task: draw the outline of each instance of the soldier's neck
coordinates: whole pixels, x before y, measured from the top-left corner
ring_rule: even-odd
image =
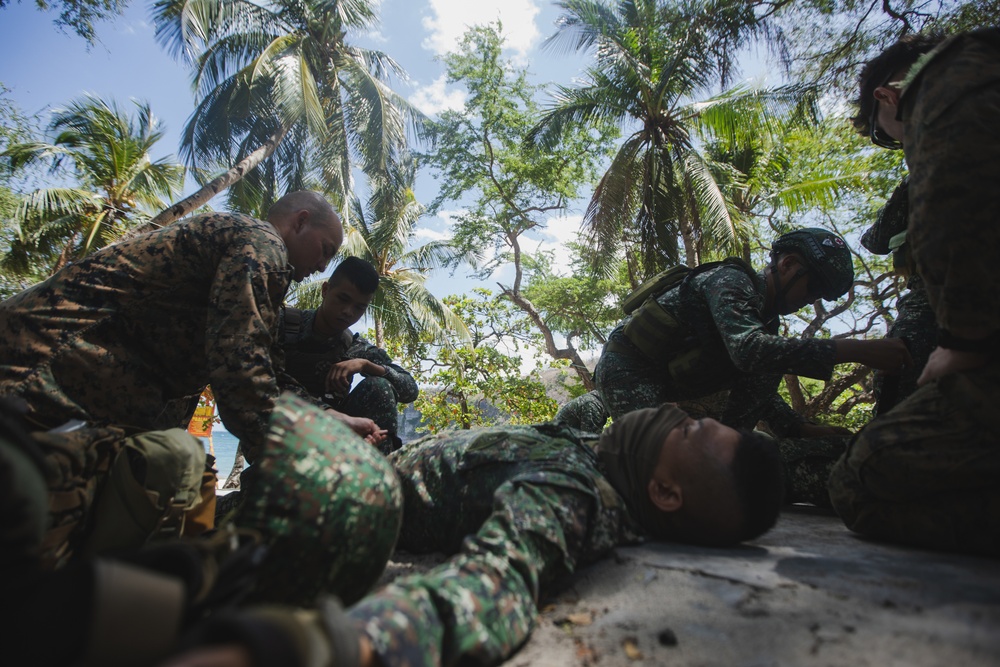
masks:
[[[313,321],[313,330],[315,334],[325,337],[331,337],[339,334],[344,330],[335,327],[330,324],[322,308],[316,310],[316,314]]]

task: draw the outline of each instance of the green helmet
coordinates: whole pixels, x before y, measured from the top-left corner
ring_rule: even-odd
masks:
[[[795,252],[803,258],[813,278],[819,281],[818,290],[823,299],[829,301],[836,300],[848,292],[854,281],[853,261],[849,245],[838,235],[822,228],[802,228],[781,235],[772,245],[772,255],[781,252]]]

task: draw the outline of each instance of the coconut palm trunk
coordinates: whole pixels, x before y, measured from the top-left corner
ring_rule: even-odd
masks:
[[[189,214],[238,181],[245,175],[273,154],[291,126],[284,126],[260,147],[235,166],[206,184],[196,192],[162,211],[147,223],[129,232],[124,238],[129,238],[161,228]]]

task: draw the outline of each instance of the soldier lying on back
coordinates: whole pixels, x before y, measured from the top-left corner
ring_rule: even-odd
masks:
[[[426,573],[401,578],[343,612],[330,603],[311,613],[271,607],[215,617],[199,628],[193,643],[208,644],[176,660],[175,667],[238,665],[413,665],[498,664],[515,653],[528,637],[536,620],[539,596],[554,579],[608,555],[615,546],[647,539],[729,547],[767,532],[777,519],[782,493],[781,464],[773,441],[758,434],[736,431],[710,419],[694,421],[674,405],[634,412],[615,421],[599,438],[557,425],[505,426],[444,433],[408,444],[390,456],[403,493],[403,518],[398,547],[414,552],[441,551],[455,554],[450,560]],[[302,416],[288,420],[291,426],[312,418],[317,429],[328,418],[301,404]]]
[[[418,387],[412,376],[393,362],[387,353],[349,330],[364,315],[378,288],[379,276],[371,264],[357,257],[346,257],[322,286],[323,302],[317,310],[302,310],[286,306],[283,312],[282,335],[287,373],[305,387],[313,396],[321,397],[337,416],[361,436],[382,430],[387,436],[379,445],[385,454],[402,445],[398,435],[398,403],[410,403],[418,397]],[[355,373],[365,377],[355,388],[351,388]]]

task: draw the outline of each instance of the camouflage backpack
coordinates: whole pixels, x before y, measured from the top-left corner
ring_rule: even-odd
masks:
[[[694,336],[685,323],[679,321],[656,300],[671,289],[680,288],[695,276],[707,271],[726,266],[735,266],[751,276],[756,275],[753,269],[743,260],[736,258],[728,258],[722,261],[706,263],[692,269],[684,265],[677,266],[660,273],[644,283],[624,300],[623,308],[631,317],[624,326],[624,333],[631,343],[651,360],[664,360],[669,364],[672,373],[692,365],[695,357],[700,354],[702,341]]]

